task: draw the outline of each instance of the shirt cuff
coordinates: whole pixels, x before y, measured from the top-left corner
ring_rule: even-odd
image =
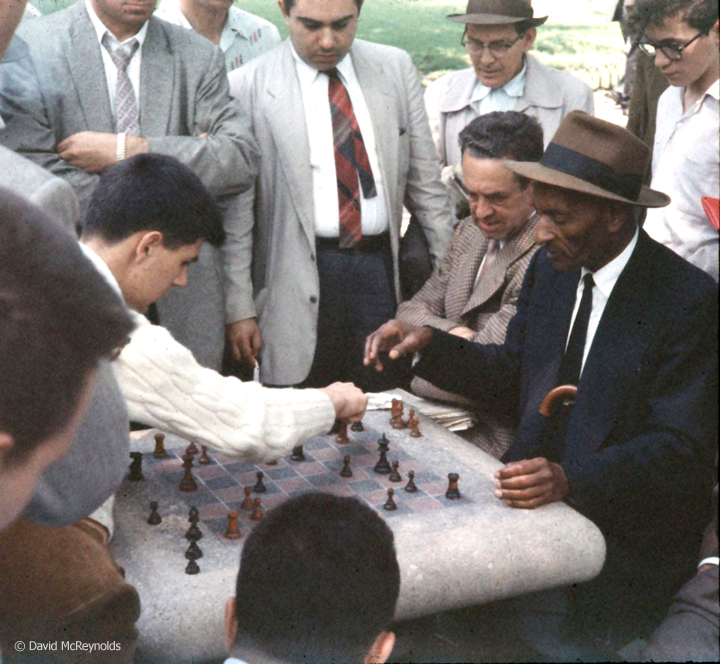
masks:
[[[699,565],[698,563],[698,568],[702,567],[704,565],[709,564],[717,566],[720,564],[720,560],[719,557],[715,556],[710,556],[712,557],[707,557],[700,561]]]

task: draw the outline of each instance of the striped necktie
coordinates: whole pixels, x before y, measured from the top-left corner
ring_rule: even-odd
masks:
[[[117,69],[117,78],[115,94],[115,108],[116,128],[118,133],[124,132],[133,135],[139,135],[140,130],[139,121],[139,109],[134,89],[127,72],[127,68],[132,58],[139,47],[139,43],[135,38],[126,44],[113,47],[108,33],[103,34],[102,43]]]

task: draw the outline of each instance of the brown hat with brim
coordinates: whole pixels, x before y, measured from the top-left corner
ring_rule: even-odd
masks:
[[[643,180],[650,163],[651,153],[647,145],[624,128],[591,116],[581,111],[573,111],[564,118],[539,162],[504,161],[504,165],[511,171],[531,180],[635,206],[654,208],[667,206],[670,202],[670,196],[643,186]]]
[[[452,14],[445,17],[450,21],[467,24],[490,25],[502,25],[523,22],[534,28],[546,22],[548,17],[535,18],[533,8],[528,0],[469,0],[465,14]]]

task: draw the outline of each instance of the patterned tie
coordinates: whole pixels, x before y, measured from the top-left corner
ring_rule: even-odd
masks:
[[[369,160],[361,132],[347,90],[339,77],[337,68],[325,72],[329,78],[328,93],[332,122],[338,195],[340,227],[339,232],[339,248],[351,248],[362,239],[361,213],[359,187],[362,186],[363,195],[367,199],[377,196],[377,191]]]
[[[116,127],[118,133],[124,132],[133,135],[139,135],[139,111],[134,89],[127,72],[127,68],[133,56],[139,47],[139,43],[135,38],[127,43],[114,48],[110,41],[109,32],[103,35],[102,42],[117,69],[117,78],[115,94],[115,107]]]
[[[484,259],[476,277],[474,286],[477,287],[488,272],[490,268],[497,258],[500,250],[499,241],[490,238]]]

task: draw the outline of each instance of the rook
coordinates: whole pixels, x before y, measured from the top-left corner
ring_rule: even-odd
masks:
[[[233,540],[240,539],[242,535],[239,529],[238,522],[238,513],[235,511],[229,511],[228,514],[228,525],[224,535],[225,539]]]
[[[459,474],[455,473],[449,473],[448,476],[449,483],[448,488],[446,492],[445,497],[450,500],[456,500],[462,498],[458,486]]]
[[[164,443],[165,435],[161,433],[157,433],[154,437],[155,441],[155,449],[153,453],[154,458],[167,458],[168,454],[164,447]]]

